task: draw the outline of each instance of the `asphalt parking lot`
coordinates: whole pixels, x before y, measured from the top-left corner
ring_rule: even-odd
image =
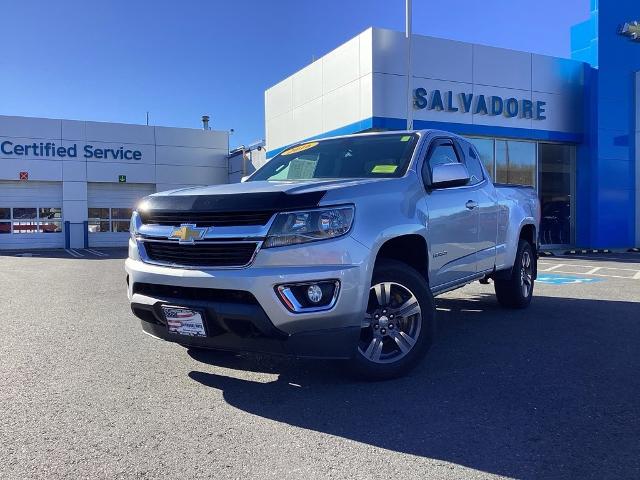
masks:
[[[0,340],[0,478],[257,478],[261,479],[372,478],[595,478],[640,478],[640,254],[579,258],[542,258],[532,306],[524,311],[502,310],[495,301],[492,285],[474,284],[438,298],[439,338],[425,361],[407,378],[381,383],[358,383],[344,374],[341,363],[304,361],[255,355],[200,354],[145,336],[131,313],[125,296],[122,251],[94,249],[103,256],[80,249],[81,257],[65,252],[44,252],[32,257],[0,256],[0,284],[3,330]]]

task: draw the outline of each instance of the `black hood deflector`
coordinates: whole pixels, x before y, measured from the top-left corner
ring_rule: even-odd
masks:
[[[189,212],[247,212],[270,211],[287,211],[317,207],[320,201],[325,194],[327,190],[293,194],[282,192],[264,192],[209,195],[164,195],[147,197],[144,202],[144,211]]]

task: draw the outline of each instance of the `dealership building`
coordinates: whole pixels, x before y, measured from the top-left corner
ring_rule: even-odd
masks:
[[[238,179],[293,143],[340,134],[405,129],[410,107],[415,129],[436,128],[467,136],[477,147],[488,172],[496,182],[527,184],[537,188],[542,205],[541,240],[544,245],[595,248],[640,248],[640,24],[640,0],[591,0],[591,18],[571,29],[572,59],[567,59],[424,36],[413,35],[411,45],[411,83],[408,75],[409,43],[403,33],[372,27],[264,92],[266,141],[229,150],[229,132],[69,120],[0,116],[0,249],[53,247],[66,248],[125,245],[131,209],[140,198],[153,192],[195,185],[227,183]]]
[[[410,49],[404,33],[376,28],[369,29],[265,91],[266,146],[268,159],[298,141],[348,133],[405,129],[410,107],[416,129],[436,128],[461,134],[473,140],[491,177],[497,182],[527,184],[536,188],[541,199],[543,216],[540,235],[543,245],[597,248],[627,248],[640,246],[640,30],[640,2],[636,0],[591,0],[591,18],[571,29],[572,59],[567,59],[424,36],[413,35]],[[408,82],[408,54],[411,50],[411,82]]]
[[[76,248],[126,245],[132,208],[140,198],[154,192],[195,185],[227,183],[229,178],[228,165],[229,139],[228,132],[207,130],[69,120],[0,116],[0,249],[51,248]]]

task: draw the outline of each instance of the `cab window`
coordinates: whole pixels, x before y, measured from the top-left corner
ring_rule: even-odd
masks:
[[[428,152],[426,160],[423,165],[422,174],[423,180],[425,184],[429,184],[433,171],[436,166],[441,165],[460,162],[456,149],[452,141],[448,139],[442,139],[438,140],[434,140]]]
[[[466,158],[466,166],[468,170],[470,178],[469,185],[475,185],[482,182],[484,180],[484,176],[478,155],[477,155],[472,147],[469,147],[469,152]]]
[[[432,172],[435,166],[440,165],[452,163],[460,163],[455,149],[452,142],[447,141],[445,142],[439,142],[435,147],[430,154],[428,162]]]

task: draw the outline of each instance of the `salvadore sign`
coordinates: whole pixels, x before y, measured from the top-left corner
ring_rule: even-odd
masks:
[[[481,94],[447,91],[443,91],[436,89],[430,91],[421,87],[414,90],[414,107],[419,110],[423,109],[447,112],[471,113],[477,115],[504,116],[508,118],[518,118],[540,120],[546,120],[546,101],[533,101],[526,99],[519,99],[514,97],[506,98],[498,96],[486,96]]]
[[[56,142],[44,142],[20,143],[0,138],[0,154],[23,157],[41,157],[49,159],[76,158],[80,157],[86,159],[128,160],[142,160],[142,153],[140,150],[131,150],[123,146],[107,148],[99,147],[89,144],[74,144],[63,146],[56,145]]]

